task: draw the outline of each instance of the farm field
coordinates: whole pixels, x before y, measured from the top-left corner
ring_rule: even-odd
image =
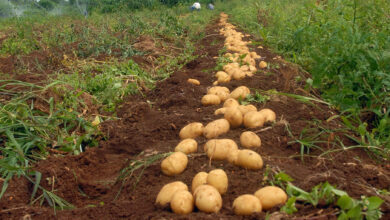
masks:
[[[215,1],[215,10],[208,10],[204,1],[200,11],[189,12],[187,2],[172,4],[149,1],[150,5],[126,5],[132,13],[112,10],[114,3],[92,7],[86,18],[77,12],[45,18],[41,15],[0,19],[0,184],[0,219],[390,219],[390,195],[389,132],[390,128],[388,83],[389,73],[386,51],[390,46],[383,35],[388,29],[369,23],[376,31],[366,42],[377,42],[374,65],[362,67],[357,55],[350,59],[357,65],[347,71],[358,71],[367,83],[350,93],[351,87],[344,81],[335,80],[317,59],[310,60],[307,46],[289,48],[294,42],[274,40],[281,36],[272,25],[280,28],[288,23],[278,23],[283,14],[277,17],[274,11],[283,4],[291,6],[284,13],[291,13],[317,6],[310,16],[314,21],[318,11],[332,11],[334,1],[280,1],[280,6],[271,1]],[[156,198],[163,186],[174,181],[181,181],[188,186],[190,193],[194,176],[200,172],[209,172],[215,169],[223,169],[228,177],[227,192],[221,195],[222,205],[215,213],[204,213],[197,202],[193,211],[185,215],[175,214],[170,206],[156,204]],[[204,147],[213,139],[232,139],[243,153],[244,146],[240,137],[244,131],[253,131],[261,140],[261,146],[249,148],[261,157],[261,165],[248,166],[237,158],[231,161],[230,154],[234,150],[226,149],[230,156],[217,161],[218,155]],[[240,195],[253,194],[263,186],[279,186],[287,193],[288,200],[267,209],[248,215],[237,215],[233,203]],[[240,106],[253,105],[257,111],[271,109],[277,117],[251,127],[246,120],[248,113],[239,111],[241,119],[238,125],[229,116],[215,113],[227,104],[222,101],[232,96]],[[171,176],[162,168],[162,161],[170,157],[181,140],[190,137],[196,140],[196,150],[185,156],[188,160],[183,170]],[[218,92],[215,103],[205,103],[205,97],[213,86],[225,87],[230,91],[225,98]],[[182,128],[193,122],[203,123],[202,132],[184,137]],[[229,129],[218,128],[209,132],[209,123],[222,118],[227,119]],[[236,97],[233,91],[240,86],[248,87],[251,93]],[[354,106],[348,99],[371,88],[371,92],[356,99]],[[373,80],[364,74],[374,66],[376,75]],[[378,24],[387,19],[378,12],[374,17]],[[297,17],[289,28],[301,25]],[[351,1],[357,12],[359,1]],[[190,83],[187,79],[197,79],[199,83]],[[382,84],[374,88],[369,85],[376,82]],[[344,67],[339,70],[339,79],[344,73]],[[325,60],[332,60],[325,54],[320,55]],[[336,93],[334,84],[342,88]],[[337,25],[326,23],[336,29]]]

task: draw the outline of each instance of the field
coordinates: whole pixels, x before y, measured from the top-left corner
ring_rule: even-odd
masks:
[[[390,4],[385,1],[316,1],[312,0],[254,1],[215,1],[215,10],[208,10],[204,0],[201,11],[189,11],[190,2],[182,1],[108,1],[93,1],[84,8],[81,1],[58,4],[54,1],[42,1],[39,7],[44,7],[48,15],[38,8],[20,17],[11,16],[0,20],[0,219],[284,219],[390,219],[390,117],[390,62],[389,58]],[[227,161],[210,159],[203,149],[208,139],[202,135],[195,138],[198,152],[188,155],[188,163],[183,173],[169,177],[161,171],[161,162],[175,151],[175,147],[181,140],[179,133],[188,123],[199,122],[205,125],[224,116],[213,113],[224,104],[202,106],[201,99],[217,80],[215,73],[226,70],[226,65],[238,61],[240,67],[247,65],[245,54],[231,61],[228,54],[236,52],[222,32],[226,25],[223,21],[224,13],[228,14],[227,25],[234,24],[250,52],[261,55],[253,61],[256,70],[239,80],[217,83],[231,91],[240,86],[247,86],[252,94],[239,101],[241,105],[253,104],[258,110],[269,108],[276,112],[276,120],[254,128],[236,127],[217,137],[234,140],[240,147],[240,134],[251,130],[261,138],[261,147],[250,149],[260,154],[265,165],[259,170],[245,169]],[[161,206],[155,203],[157,195],[164,185],[174,181],[182,181],[190,188],[194,176],[201,171],[209,172],[214,169],[224,169],[229,179],[228,192],[222,196],[223,205],[217,213],[206,213],[196,208],[188,215],[174,214],[169,205]],[[286,190],[288,202],[247,216],[239,216],[234,213],[233,202],[240,195],[253,194],[262,187],[274,185]],[[198,79],[201,85],[187,83],[188,78]],[[13,1],[16,9],[22,8],[20,1]],[[52,14],[61,8],[61,15]]]

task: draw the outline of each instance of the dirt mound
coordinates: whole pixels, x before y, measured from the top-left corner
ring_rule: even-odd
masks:
[[[258,188],[262,187],[265,169],[258,171],[251,171],[242,169],[225,162],[210,162],[206,156],[201,154],[191,156],[186,171],[177,177],[169,177],[162,174],[159,163],[155,163],[146,169],[138,183],[134,179],[123,183],[117,179],[121,170],[128,165],[128,160],[136,158],[139,153],[143,151],[149,154],[172,151],[179,140],[179,130],[188,123],[196,121],[207,123],[219,117],[213,115],[216,106],[202,107],[200,100],[214,80],[212,70],[216,65],[213,57],[218,56],[218,50],[222,48],[224,39],[217,34],[218,26],[214,25],[207,28],[207,37],[202,40],[197,52],[198,58],[166,80],[157,84],[155,89],[144,97],[138,96],[129,97],[123,104],[117,114],[120,120],[102,123],[102,129],[107,135],[107,140],[101,142],[99,148],[87,149],[85,153],[78,156],[52,156],[38,163],[35,168],[43,174],[41,185],[47,189],[54,189],[56,194],[76,206],[73,210],[58,211],[55,216],[53,210],[44,202],[42,208],[37,205],[28,206],[33,185],[22,179],[14,178],[0,203],[0,219],[18,219],[27,215],[34,219],[224,219],[245,219],[235,216],[231,208],[233,201],[237,196],[247,193],[254,193]],[[390,168],[382,165],[375,165],[365,152],[358,150],[337,152],[321,158],[315,157],[306,157],[302,162],[300,158],[300,145],[288,143],[292,140],[284,125],[288,123],[294,136],[298,137],[304,128],[319,129],[309,121],[316,119],[329,128],[339,128],[339,123],[335,120],[328,122],[323,122],[334,114],[326,105],[309,105],[284,96],[274,96],[264,104],[255,103],[258,108],[272,108],[280,119],[286,121],[268,129],[251,129],[262,138],[262,147],[256,151],[261,154],[266,165],[275,170],[282,170],[295,179],[294,184],[307,190],[324,181],[328,181],[358,198],[362,195],[375,195],[374,188],[383,189],[390,185]],[[223,206],[219,214],[207,214],[197,211],[185,216],[174,215],[168,208],[160,208],[154,205],[156,195],[164,184],[180,180],[190,186],[193,176],[199,171],[209,171],[216,168],[224,168],[229,178],[229,191],[223,198]],[[300,73],[286,62],[273,58],[277,57],[267,50],[256,48],[256,52],[262,56],[273,68],[241,81],[234,81],[225,85],[231,89],[244,84],[252,89],[274,89],[285,92],[300,91],[298,83],[292,79]],[[335,219],[337,211],[333,206],[315,208],[302,205],[295,215],[307,219]],[[239,127],[222,136],[239,142],[239,136],[245,129]],[[200,87],[187,83],[187,78],[197,78],[201,83]],[[265,219],[265,212],[244,218],[247,219]],[[197,139],[200,149],[207,140],[201,136]],[[386,217],[390,217],[390,208],[388,204],[383,206]],[[324,149],[333,148],[331,140],[329,144],[320,144]],[[321,153],[312,149],[311,154]],[[271,212],[279,210],[275,207]],[[286,219],[291,218],[281,215]]]

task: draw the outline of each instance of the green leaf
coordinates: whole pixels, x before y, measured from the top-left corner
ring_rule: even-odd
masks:
[[[32,202],[34,198],[40,183],[42,175],[40,172],[36,171],[35,172],[35,179],[36,177],[33,190],[31,195],[30,202]]]
[[[352,208],[353,208],[354,204],[354,202],[352,198],[347,195],[343,195],[345,196],[342,196],[338,199],[337,204],[342,210],[348,210]]]
[[[347,212],[347,215],[349,219],[362,219],[362,210],[360,205],[358,205],[354,207]]]
[[[296,207],[295,208],[296,197],[290,197],[287,202],[281,209],[281,211],[286,213],[287,214],[293,214],[293,213],[298,211]]]
[[[368,210],[371,210],[378,209],[384,201],[378,197],[374,196],[372,197],[370,197],[366,200],[368,200]]]
[[[340,215],[339,215],[337,219],[340,220],[348,220],[349,219],[347,215],[343,210]]]

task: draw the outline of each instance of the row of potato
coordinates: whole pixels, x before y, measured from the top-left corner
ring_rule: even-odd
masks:
[[[263,109],[259,111],[252,105],[240,105],[238,101],[246,98],[250,93],[249,88],[242,86],[238,87],[231,92],[227,87],[215,86],[210,88],[201,101],[204,106],[224,104],[222,108],[217,109],[213,114],[225,116],[223,118],[212,121],[205,126],[199,122],[190,123],[181,129],[179,135],[182,140],[176,147],[174,153],[162,161],[161,166],[162,171],[165,175],[172,176],[180,174],[186,169],[188,162],[188,154],[197,152],[198,144],[195,139],[201,135],[208,139],[204,146],[204,151],[211,160],[226,160],[230,163],[247,169],[258,170],[263,167],[263,161],[260,155],[251,149],[261,147],[261,139],[254,132],[246,131],[240,135],[240,145],[246,149],[239,150],[237,143],[230,139],[216,139],[221,135],[226,133],[230,130],[243,125],[247,128],[254,128],[263,126],[267,122],[272,122],[276,120],[276,114],[270,109]],[[194,176],[192,183],[192,194],[188,190],[188,186],[182,182],[178,181],[167,184],[162,188],[157,196],[156,203],[163,206],[169,204],[173,212],[180,214],[187,214],[192,212],[195,206],[201,211],[209,213],[218,212],[222,206],[222,195],[228,191],[228,175],[221,169],[215,169],[208,173],[200,172]],[[273,186],[266,186],[251,194],[242,195],[236,198],[233,203],[233,209],[236,215],[248,215],[270,209],[274,206],[284,204],[287,199],[286,193],[280,188]],[[237,52],[238,56],[249,54],[245,60],[248,64],[248,69],[239,67],[247,76],[250,71],[256,71],[255,60],[258,55],[250,52],[246,42],[242,41],[242,33],[235,31],[233,25],[227,23],[227,15],[222,13],[220,22],[224,27],[220,32],[226,36],[225,46],[230,50]],[[232,61],[226,69],[229,76],[235,79],[234,74],[238,71],[234,59],[236,55],[232,55]],[[201,84],[197,80],[189,78],[188,82],[197,85]],[[231,75],[229,68],[235,69]],[[221,77],[217,76],[219,82]]]

